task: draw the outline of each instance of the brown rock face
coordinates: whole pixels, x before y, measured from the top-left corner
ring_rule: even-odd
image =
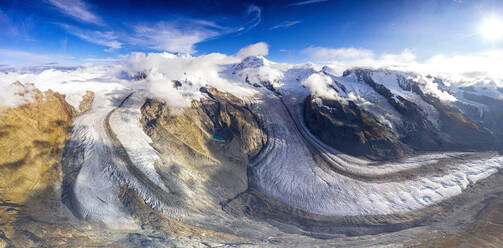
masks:
[[[54,220],[61,210],[59,206],[60,190],[62,175],[60,163],[66,140],[69,138],[72,122],[73,108],[64,101],[64,96],[51,91],[43,92],[37,90],[33,92],[34,99],[32,103],[12,109],[6,109],[0,116],[0,239],[8,244],[23,247],[34,245],[40,246],[47,242],[37,236],[52,228],[51,225],[40,225],[42,221]]]
[[[86,91],[86,93],[82,98],[82,100],[79,105],[79,111],[82,113],[87,111],[90,107],[94,98],[94,92],[90,91]]]
[[[248,185],[247,172],[248,160],[259,153],[266,141],[266,135],[259,122],[243,101],[231,95],[212,88],[202,88],[209,97],[198,101],[194,101],[191,108],[187,108],[182,111],[171,108],[164,103],[154,99],[146,101],[142,108],[142,122],[145,131],[153,141],[152,146],[159,151],[162,162],[158,164],[156,168],[164,182],[171,191],[170,199],[172,205],[192,211],[214,213],[219,211],[221,202],[225,201],[246,190]]]
[[[178,114],[163,103],[156,100],[148,100],[142,108],[143,116],[142,121],[149,135],[153,135],[152,128],[161,126],[165,129],[172,135],[197,152],[209,157],[213,157],[208,145],[213,146],[217,144],[228,152],[228,156],[246,160],[257,155],[266,141],[266,136],[257,119],[243,101],[230,94],[221,92],[213,88],[204,88],[201,90],[209,95],[211,99],[204,99],[199,102],[193,102],[192,108],[184,110],[183,114]]]
[[[380,160],[395,159],[414,152],[459,151],[484,151],[501,149],[501,142],[497,139],[498,130],[485,128],[471,120],[460,111],[435,97],[422,91],[417,82],[398,76],[399,87],[406,91],[410,91],[432,106],[438,112],[439,122],[438,128],[429,121],[426,114],[416,103],[394,94],[384,85],[376,83],[372,77],[374,71],[365,69],[355,69],[344,72],[345,77],[353,72],[359,81],[364,82],[380,95],[399,113],[403,125],[399,127],[389,128],[382,124],[370,113],[351,101],[344,102],[335,100],[308,98],[305,105],[305,120],[311,132],[324,142],[345,153]]]
[[[305,101],[305,121],[311,132],[327,144],[332,146],[346,153],[357,156],[363,156],[378,160],[383,159],[398,158],[410,151],[404,144],[400,142],[395,134],[386,127],[378,122],[375,118],[349,100],[347,104],[333,100],[319,99],[315,100],[311,97]]]

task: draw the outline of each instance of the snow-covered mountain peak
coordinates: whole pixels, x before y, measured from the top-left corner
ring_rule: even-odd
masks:
[[[245,58],[240,62],[232,67],[236,70],[240,70],[248,68],[258,68],[264,66],[264,65],[272,63],[272,62],[269,61],[262,56],[249,56]]]

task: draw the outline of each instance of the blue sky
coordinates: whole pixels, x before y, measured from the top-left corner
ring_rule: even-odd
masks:
[[[38,1],[16,0],[1,0],[0,5],[0,26],[5,27],[0,36],[0,49],[1,63],[22,63],[78,63],[116,57],[136,51],[146,52],[159,51],[179,52],[197,55],[215,52],[234,54],[241,48],[256,42],[266,42],[270,48],[268,58],[274,61],[296,63],[342,57],[394,54],[410,51],[420,60],[439,54],[451,56],[501,48],[502,42],[487,42],[478,33],[479,24],[488,16],[503,16],[503,1],[489,0],[484,1],[464,0],[347,1],[331,0],[265,1],[152,1],[42,0]]]

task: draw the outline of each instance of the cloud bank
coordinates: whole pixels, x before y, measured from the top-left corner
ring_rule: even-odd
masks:
[[[340,72],[351,67],[361,67],[384,68],[413,71],[447,76],[453,80],[457,81],[466,80],[486,80],[499,82],[503,82],[503,71],[500,66],[503,59],[503,50],[499,49],[489,50],[473,53],[450,56],[442,54],[438,54],[424,60],[419,61],[413,51],[406,49],[399,53],[387,53],[377,54],[368,49],[344,48],[308,47],[300,52],[314,62],[322,64],[329,64],[336,70]]]
[[[263,41],[243,48],[234,55],[215,53],[195,57],[187,54],[159,53],[133,53],[117,58],[109,58],[105,60],[89,60],[97,64],[84,64],[78,67],[66,70],[43,67],[27,73],[13,70],[0,72],[0,97],[2,106],[14,107],[26,102],[26,99],[20,99],[16,89],[9,88],[13,82],[32,83],[42,91],[49,89],[65,94],[70,104],[76,107],[87,90],[107,93],[130,91],[143,91],[152,96],[166,100],[170,106],[183,108],[191,105],[192,100],[198,99],[205,94],[198,90],[206,85],[238,95],[252,95],[255,89],[244,82],[257,83],[268,81],[283,89],[302,90],[300,85],[305,86],[319,95],[334,93],[328,88],[332,80],[322,72],[327,70],[334,75],[352,67],[362,67],[384,68],[418,72],[423,75],[430,74],[448,79],[452,82],[465,86],[465,82],[474,83],[482,83],[482,87],[491,87],[495,93],[503,84],[503,73],[500,69],[500,63],[503,59],[503,50],[495,50],[456,56],[438,55],[424,61],[419,62],[413,52],[407,49],[397,54],[377,54],[369,50],[350,48],[337,49],[312,47],[304,51],[313,58],[321,58],[329,62],[321,64],[294,65],[271,62],[261,57],[242,60],[249,56],[267,56],[269,47]],[[424,89],[449,101],[456,100],[441,91],[435,83]],[[139,73],[144,73],[147,77],[138,81],[132,78]],[[22,52],[10,56],[26,56]],[[244,67],[237,66],[238,63],[244,63]],[[0,49],[0,54],[8,52]],[[49,59],[45,55],[39,59]]]
[[[200,91],[201,87],[210,86],[240,96],[253,94],[255,91],[238,82],[221,75],[226,68],[241,61],[239,57],[216,53],[195,57],[188,55],[165,53],[133,53],[114,59],[98,60],[96,64],[84,64],[76,68],[66,70],[50,69],[36,70],[29,72],[10,71],[0,72],[0,107],[15,107],[30,101],[29,98],[20,97],[18,88],[11,84],[19,80],[22,84],[33,83],[35,87],[43,91],[50,89],[65,94],[67,101],[77,109],[83,95],[89,90],[106,95],[115,95],[130,91],[136,91],[143,92],[149,96],[165,100],[169,106],[180,108],[190,107],[193,100],[201,98],[204,94]],[[257,43],[242,49],[240,55],[266,55],[268,48],[266,43]],[[147,78],[137,80],[133,77],[139,73],[144,73]]]

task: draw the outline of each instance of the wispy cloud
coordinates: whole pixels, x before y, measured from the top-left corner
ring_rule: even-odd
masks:
[[[281,23],[270,28],[272,30],[282,28],[288,28],[297,24],[301,23],[301,21],[283,21],[285,22],[281,22]]]
[[[260,24],[262,19],[260,6],[250,5],[246,10],[245,17],[247,20],[240,28],[224,26],[211,21],[187,18],[170,21],[164,21],[153,23],[133,25],[132,29],[133,33],[131,36],[125,39],[127,43],[137,46],[141,46],[153,49],[190,54],[196,52],[195,47],[196,44],[207,40],[216,38],[220,36],[232,33],[244,33],[254,28]]]
[[[117,62],[121,60],[117,58],[88,58],[86,59],[85,60],[85,61],[99,63],[104,63]]]
[[[305,1],[298,2],[294,3],[288,5],[291,6],[299,6],[311,4],[323,2],[329,1],[327,0],[307,0]]]
[[[247,13],[246,11],[247,16],[249,19],[245,24],[245,25],[238,29],[237,30],[237,31],[246,32],[254,28],[260,24],[262,20],[261,11],[262,11],[261,8],[255,5],[250,5],[247,9]]]
[[[370,50],[365,49],[349,48],[335,48],[315,47],[311,46],[301,51],[301,54],[307,55],[310,58],[316,61],[344,60],[359,60],[366,59],[374,57],[374,53]]]
[[[11,36],[15,36],[19,35],[19,31],[17,28],[6,13],[4,13],[0,8],[0,24],[3,28],[3,34]]]
[[[122,47],[123,43],[118,40],[118,36],[112,31],[102,31],[82,29],[77,27],[66,24],[58,24],[63,28],[69,33],[84,40],[89,42],[107,47],[106,51],[110,51],[114,49],[118,49]]]
[[[74,58],[70,56],[67,56],[59,54],[47,54],[37,53],[19,50],[7,49],[0,49],[0,64],[8,64],[9,66],[24,65],[22,66],[36,65],[61,64],[69,60],[73,60]]]
[[[49,3],[56,7],[60,11],[64,14],[78,20],[82,22],[95,24],[100,25],[104,24],[101,18],[90,10],[90,8],[84,1],[78,0],[45,0]]]
[[[128,42],[134,45],[144,46],[153,49],[163,50],[172,52],[191,53],[195,52],[194,45],[205,40],[215,37],[221,34],[222,28],[215,24],[210,22],[185,20],[183,21],[161,22],[151,25],[135,25],[133,28],[134,33],[132,37],[128,38]]]
[[[195,44],[227,34],[234,33],[244,33],[258,26],[262,22],[261,8],[255,5],[249,5],[246,9],[242,20],[245,19],[244,24],[237,26],[224,26],[212,21],[190,18],[181,18],[173,20],[165,21],[126,24],[126,26],[119,27],[119,31],[102,31],[103,26],[107,26],[101,17],[91,12],[89,6],[82,0],[44,0],[55,6],[62,12],[83,22],[97,24],[102,27],[86,28],[81,28],[77,26],[61,23],[56,23],[63,28],[70,34],[88,42],[108,47],[105,51],[109,51],[121,48],[125,45],[129,45],[141,49],[152,49],[190,54],[195,53]]]

